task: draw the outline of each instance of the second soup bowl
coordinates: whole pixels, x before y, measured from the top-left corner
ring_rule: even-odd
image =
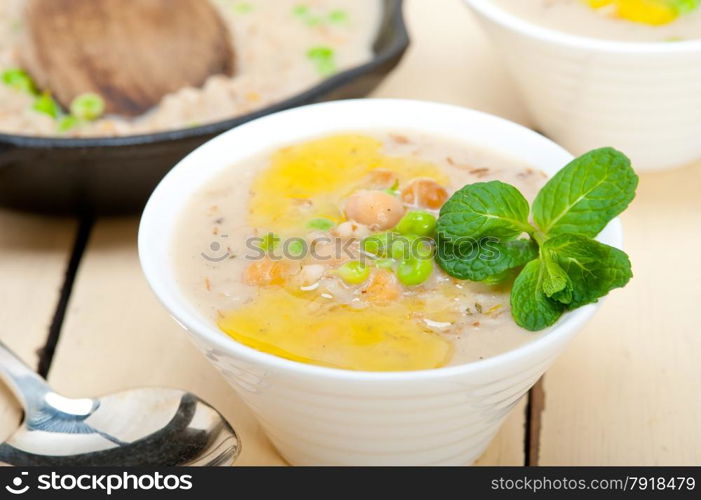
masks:
[[[573,157],[551,141],[519,125],[482,113],[448,105],[402,100],[354,100],[307,106],[265,117],[225,133],[191,153],[170,172],[154,192],[144,212],[139,232],[139,250],[141,263],[149,283],[165,307],[257,416],[261,425],[284,458],[294,465],[469,465],[482,454],[498,430],[504,418],[535,383],[599,306],[593,304],[566,314],[554,327],[522,347],[473,363],[430,370],[403,372],[368,372],[337,369],[299,363],[254,350],[225,335],[191,303],[178,285],[173,260],[174,235],[180,215],[195,192],[218,174],[261,152],[333,133],[384,130],[414,130],[505,153],[552,175]],[[616,219],[598,236],[601,241],[617,247],[621,242],[621,225]]]
[[[538,26],[505,10],[490,0],[465,0],[500,51],[520,89],[533,120],[542,131],[576,155],[597,147],[612,146],[626,152],[638,170],[654,170],[681,166],[701,158],[701,99],[698,92],[701,87],[701,40],[666,42],[623,42],[583,37]]]

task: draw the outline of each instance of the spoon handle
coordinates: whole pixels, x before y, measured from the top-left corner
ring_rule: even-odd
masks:
[[[0,377],[7,385],[15,395],[26,412],[29,413],[42,405],[46,395],[52,391],[44,379],[32,370],[0,340]]]

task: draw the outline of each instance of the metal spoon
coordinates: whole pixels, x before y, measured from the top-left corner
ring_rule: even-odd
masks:
[[[92,399],[73,399],[62,396],[53,391],[43,379],[29,368],[0,341],[0,376],[19,400],[25,412],[23,423],[0,448],[0,463],[17,466],[216,466],[231,464],[240,452],[240,443],[234,431],[221,414],[192,394],[178,390],[161,388],[146,388],[130,390]]]

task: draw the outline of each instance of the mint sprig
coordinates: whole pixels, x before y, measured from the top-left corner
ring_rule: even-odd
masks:
[[[436,230],[437,251],[436,260],[444,271],[455,278],[488,283],[502,283],[505,277],[516,276],[511,293],[512,314],[517,324],[531,331],[541,330],[555,323],[563,313],[597,301],[614,289],[625,286],[632,277],[631,265],[626,253],[592,239],[614,218],[626,209],[635,196],[638,178],[625,154],[610,148],[602,148],[590,152],[574,160],[554,176],[542,189],[534,201],[532,211],[534,224],[529,221],[530,207],[516,187],[497,181],[471,184],[456,192],[442,207]]]

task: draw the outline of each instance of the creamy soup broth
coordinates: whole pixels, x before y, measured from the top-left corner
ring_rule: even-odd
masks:
[[[399,370],[433,368],[471,362],[506,352],[539,337],[518,327],[510,316],[509,289],[455,280],[436,267],[427,282],[410,288],[399,284],[391,271],[370,264],[371,276],[360,285],[348,285],[336,275],[338,267],[350,259],[321,246],[317,256],[332,254],[332,260],[319,260],[312,256],[291,264],[273,264],[266,259],[251,260],[250,237],[257,237],[269,242],[271,233],[283,240],[298,235],[308,241],[327,236],[343,241],[351,240],[351,248],[358,249],[358,241],[377,231],[345,220],[344,209],[355,192],[366,190],[392,190],[409,211],[422,199],[415,180],[430,181],[451,193],[467,184],[497,179],[517,186],[530,201],[546,181],[544,173],[509,156],[450,140],[413,132],[347,134],[322,138],[264,154],[234,165],[196,192],[181,215],[173,247],[173,260],[180,286],[203,316],[235,339],[251,347],[297,361],[342,368],[365,370]],[[310,229],[308,221],[329,220],[330,229]],[[439,207],[429,199],[423,209],[436,214]]]

